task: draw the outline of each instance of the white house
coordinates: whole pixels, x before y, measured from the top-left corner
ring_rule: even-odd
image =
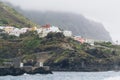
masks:
[[[53,32],[57,32],[55,33],[60,32],[61,32],[59,28],[54,26],[48,27],[44,26],[46,27],[42,27],[38,29],[37,30],[38,35],[39,33],[39,37],[43,37],[47,36],[48,33]]]
[[[21,68],[24,67],[24,63],[20,63],[20,66]]]
[[[39,62],[39,67],[43,67],[43,65],[44,67],[43,62]]]
[[[49,32],[61,32],[59,28],[54,26],[51,26],[49,30]]]
[[[19,37],[20,35],[21,34],[22,34],[28,31],[30,29],[28,28],[24,28],[18,29],[20,28],[14,28],[10,33],[9,31],[9,35],[14,35]]]
[[[5,32],[8,33],[12,32],[14,29],[15,28],[11,26],[8,26],[4,27]]]
[[[64,36],[68,37],[72,37],[72,31],[66,31],[68,30],[64,31],[63,32]]]
[[[20,29],[16,28],[14,28],[9,34],[9,35],[13,35],[19,37],[21,33]]]
[[[39,28],[36,30],[38,34],[42,32],[42,28]]]
[[[94,46],[94,44],[95,40],[91,39],[86,39],[86,41],[85,42],[93,46]]]
[[[21,33],[24,33],[28,31],[30,29],[28,28],[22,28],[20,29]]]
[[[75,36],[74,39],[75,40],[81,43],[85,43],[85,39],[80,36]]]
[[[39,35],[39,37],[43,37],[47,36],[47,35],[49,32],[47,28],[44,28],[42,27],[36,30]]]

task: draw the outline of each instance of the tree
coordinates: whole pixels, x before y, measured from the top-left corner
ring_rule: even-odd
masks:
[[[52,38],[57,38],[55,39],[64,38],[66,37],[64,36],[63,33],[58,32],[60,33],[51,33],[53,32],[49,33],[48,34],[46,37],[47,39]]]

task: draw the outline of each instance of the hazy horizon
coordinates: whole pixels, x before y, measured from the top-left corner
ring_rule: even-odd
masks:
[[[120,18],[120,14],[119,16],[120,12],[119,9],[120,5],[120,1],[118,0],[98,0],[100,1],[96,0],[68,0],[64,1],[66,0],[23,0],[25,1],[19,0],[1,0],[4,1],[8,1],[15,5],[20,7],[25,10],[29,10],[46,11],[54,11],[65,12],[69,12],[79,14],[81,14],[88,18],[101,23],[103,24],[110,34],[113,40],[114,41],[118,40],[120,43],[120,35],[119,37],[120,32],[119,30],[120,22],[119,24]]]

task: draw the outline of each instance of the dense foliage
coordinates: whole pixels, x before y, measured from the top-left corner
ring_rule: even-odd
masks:
[[[120,56],[119,52],[119,46],[112,45],[110,42],[106,42],[96,43],[94,44],[96,45],[92,46],[87,43],[82,44],[76,41],[71,38],[66,37],[61,33],[49,33],[46,37],[42,38],[39,38],[39,35],[34,31],[30,31],[32,32],[26,32],[25,34],[21,34],[20,37],[10,36],[6,34],[1,34],[2,36],[0,40],[0,61],[1,65],[3,60],[4,62],[4,59],[9,59],[21,56],[23,57],[23,61],[27,61],[29,62],[33,61],[36,62],[40,57],[44,57],[45,65],[48,65],[54,68],[55,69],[72,69],[73,66],[76,69],[84,67],[85,65],[88,66],[96,65],[116,64],[114,63],[118,64],[120,59],[119,56]],[[45,52],[45,54],[43,53],[41,52]],[[75,65],[77,66],[74,66]]]

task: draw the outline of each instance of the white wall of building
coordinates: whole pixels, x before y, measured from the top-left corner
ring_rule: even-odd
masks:
[[[28,31],[30,29],[28,28],[22,28],[20,29],[21,33],[24,33]]]
[[[72,31],[63,31],[64,36],[68,37],[72,37]]]
[[[42,67],[43,67],[43,62],[39,62],[39,66]]]
[[[51,28],[41,28],[37,29],[37,33],[38,33],[40,37],[44,37],[47,36],[48,33],[53,32],[57,32],[55,33],[60,32],[61,32],[59,28],[54,26],[49,27]]]
[[[86,39],[86,41],[85,42],[91,45],[94,45],[95,40],[91,39]]]
[[[50,32],[61,32],[59,28],[57,27],[54,26],[50,27]]]
[[[20,63],[20,67],[24,67],[24,63]]]

